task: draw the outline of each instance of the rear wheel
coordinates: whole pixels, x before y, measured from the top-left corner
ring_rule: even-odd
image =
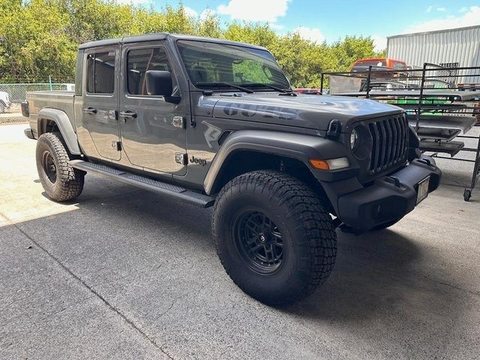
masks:
[[[0,103],[0,114],[5,112],[6,107],[5,106],[1,101]]]
[[[336,235],[330,216],[323,208],[318,197],[305,185],[298,180],[288,175],[272,171],[256,171],[239,176],[228,183],[218,195],[214,209],[213,224],[213,232],[219,257],[226,271],[235,283],[249,295],[267,304],[276,305],[292,303],[310,294],[327,279],[334,266],[336,254]]]
[[[36,155],[37,170],[39,175],[40,181],[48,197],[53,200],[59,202],[71,200],[79,196],[83,189],[85,173],[70,166],[69,162],[70,158],[58,134],[56,133],[44,133],[39,138],[37,142]]]

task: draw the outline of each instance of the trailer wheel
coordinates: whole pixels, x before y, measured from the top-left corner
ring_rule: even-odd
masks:
[[[330,215],[324,210],[319,199],[308,187],[298,180],[288,175],[272,171],[256,171],[241,175],[227,183],[218,196],[215,204],[212,228],[218,255],[226,271],[234,282],[246,293],[262,302],[271,305],[280,305],[292,303],[310,294],[327,279],[334,266],[336,255],[336,235]]]
[[[77,170],[70,166],[69,162],[70,158],[58,134],[56,133],[44,133],[39,138],[37,142],[36,155],[36,159],[37,169],[41,183],[48,197],[55,201],[61,202],[71,200],[79,196],[83,189],[85,172]]]

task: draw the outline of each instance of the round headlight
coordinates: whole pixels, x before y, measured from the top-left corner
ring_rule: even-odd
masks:
[[[359,142],[359,135],[356,129],[353,129],[350,135],[350,146],[352,150],[355,149]]]

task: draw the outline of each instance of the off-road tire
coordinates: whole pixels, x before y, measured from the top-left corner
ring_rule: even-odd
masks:
[[[59,202],[63,202],[77,198],[81,193],[83,189],[85,172],[73,168],[69,163],[69,155],[58,133],[44,133],[38,138],[36,150],[36,163],[40,181],[48,197],[53,200]]]
[[[226,271],[234,282],[246,293],[258,300],[269,305],[286,305],[299,300],[309,295],[328,278],[334,266],[336,257],[336,235],[330,215],[325,211],[318,196],[307,186],[292,176],[274,171],[255,171],[238,176],[225,185],[216,199],[212,224],[212,230],[218,255]],[[256,258],[252,260],[248,257],[250,253],[241,250],[241,236],[236,232],[243,215],[250,213],[264,213],[280,233],[283,244],[281,248],[282,258],[280,264],[274,271],[264,273],[257,269]]]

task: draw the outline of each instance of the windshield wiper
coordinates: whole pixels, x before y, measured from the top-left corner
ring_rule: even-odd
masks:
[[[228,87],[237,89],[247,93],[253,93],[254,91],[245,87],[233,84],[226,82],[203,82],[199,83],[196,83],[195,86],[200,87]]]
[[[289,89],[282,88],[272,85],[264,83],[243,83],[245,84],[241,84],[241,86],[248,87],[262,87],[271,89],[282,93],[289,94],[294,94],[293,90]]]

